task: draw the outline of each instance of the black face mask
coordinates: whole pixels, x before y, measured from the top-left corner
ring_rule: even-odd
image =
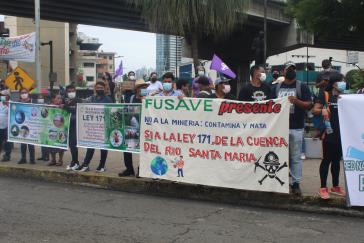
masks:
[[[286,79],[290,80],[294,80],[296,78],[296,74],[295,70],[292,70],[290,69],[286,71],[286,76],[285,74]]]
[[[104,90],[96,90],[96,94],[99,96],[104,96],[105,92]]]
[[[273,74],[273,78],[276,79],[279,77],[279,74]]]

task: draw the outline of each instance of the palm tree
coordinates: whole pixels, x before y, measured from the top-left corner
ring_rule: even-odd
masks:
[[[219,38],[228,37],[236,27],[238,23],[242,24],[245,18],[245,12],[249,5],[250,0],[128,0],[132,6],[141,10],[142,17],[148,24],[151,31],[156,32],[163,32],[175,35],[184,36],[191,40],[192,54],[196,75],[197,73],[197,68],[200,64],[198,58],[198,41],[199,37],[208,35],[216,39]]]

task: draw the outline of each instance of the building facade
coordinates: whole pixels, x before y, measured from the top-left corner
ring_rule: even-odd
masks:
[[[156,70],[159,76],[168,71],[173,72],[177,76],[177,69],[181,62],[182,55],[183,41],[182,37],[167,35],[160,34],[156,34]]]

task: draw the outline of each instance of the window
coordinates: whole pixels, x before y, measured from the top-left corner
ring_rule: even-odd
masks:
[[[97,73],[97,77],[98,79],[102,79],[103,75],[103,73]]]
[[[114,58],[111,56],[109,56],[109,60],[112,60]]]
[[[93,67],[96,65],[93,63],[83,63],[83,66],[86,67]]]
[[[86,81],[89,82],[93,82],[94,81],[94,77],[92,76],[86,76]]]
[[[107,56],[103,56],[103,59],[107,59]]]

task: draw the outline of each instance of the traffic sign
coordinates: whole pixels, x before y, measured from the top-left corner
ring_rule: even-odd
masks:
[[[21,88],[25,88],[29,90],[33,85],[35,82],[24,70],[19,67],[17,67],[5,80],[5,84],[9,89],[14,90],[20,90]]]

